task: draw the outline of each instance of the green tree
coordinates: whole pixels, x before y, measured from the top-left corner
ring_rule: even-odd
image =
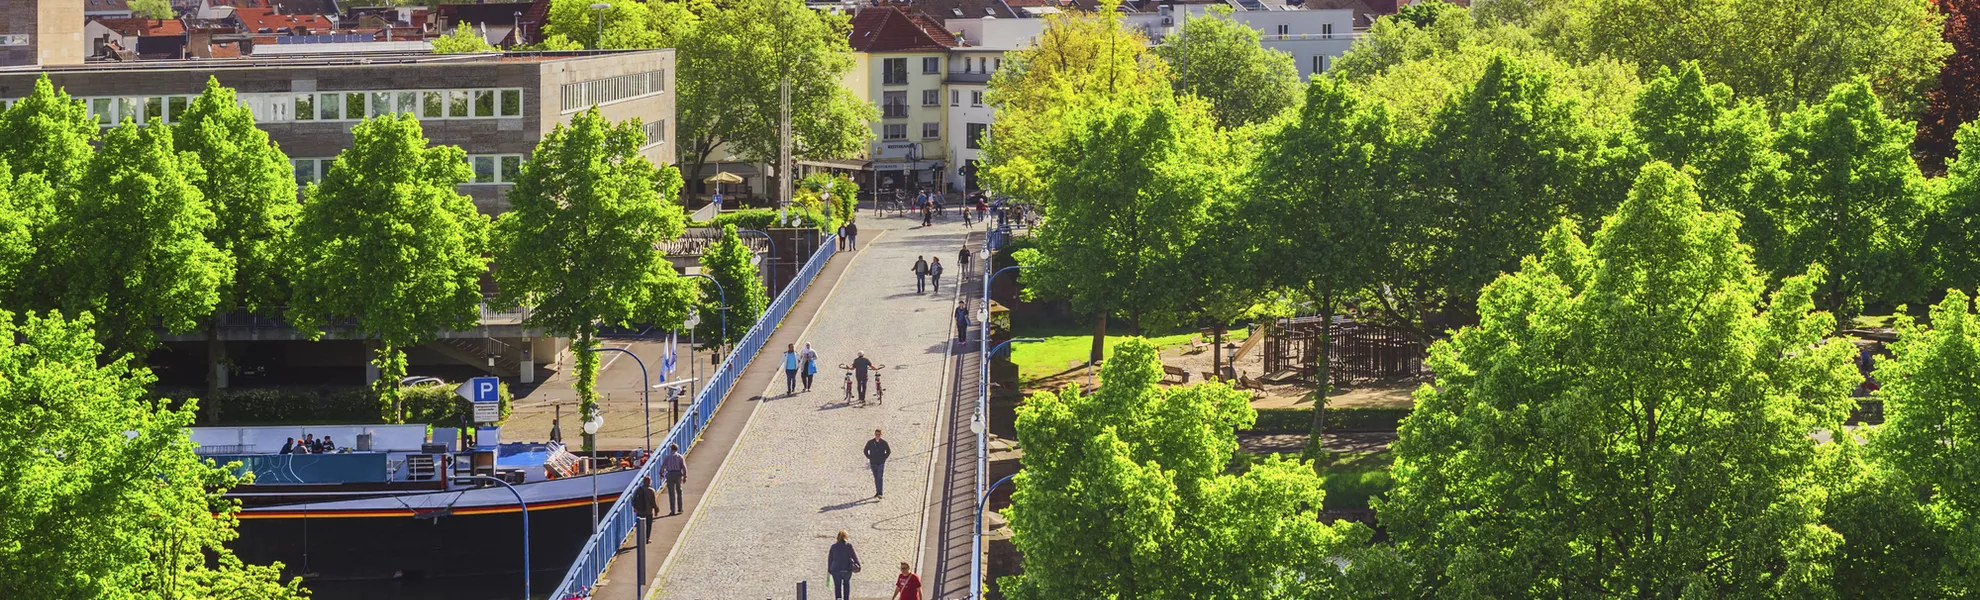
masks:
[[[1063,392],[1035,394],[1017,409],[1016,431],[1025,452],[1009,510],[1015,545],[1025,556],[1025,572],[1000,580],[1006,596],[1020,600],[1057,598],[1319,598],[1335,591],[1345,569],[1331,561],[1338,557],[1358,558],[1372,531],[1356,523],[1328,524],[1313,517],[1325,495],[1311,464],[1271,457],[1240,476],[1224,473],[1237,448],[1236,430],[1249,428],[1257,418],[1246,394],[1219,383],[1164,388],[1157,348],[1145,340],[1133,339],[1120,343],[1103,370],[1105,384],[1090,396],[1069,385]]]
[[[1575,116],[1572,101],[1555,92],[1551,77],[1530,70],[1518,59],[1502,56],[1493,59],[1481,78],[1443,106],[1411,162],[1415,167],[1413,239],[1423,267],[1409,287],[1428,291],[1422,304],[1442,302],[1446,309],[1461,314],[1468,313],[1479,289],[1503,272],[1515,271],[1521,257],[1538,249],[1545,230],[1565,217],[1597,214],[1605,207],[1583,185],[1606,166],[1595,160],[1596,138]],[[1401,315],[1403,323],[1416,323],[1421,316]]]
[[[43,249],[41,235],[53,193],[37,173],[14,175],[5,162],[0,160],[0,299],[4,299],[2,306],[17,304],[19,298],[33,294],[27,289],[40,279],[40,266],[34,260]]]
[[[217,368],[225,353],[217,332],[219,316],[237,310],[266,312],[285,303],[288,286],[280,250],[289,240],[299,207],[293,170],[288,156],[255,123],[251,111],[237,100],[235,92],[210,76],[204,91],[181,113],[173,130],[176,149],[192,154],[203,169],[188,172],[188,181],[199,190],[215,216],[214,226],[204,232],[209,243],[232,258],[233,274],[222,281],[212,319],[207,320],[208,348],[208,397],[219,394]]]
[[[1775,114],[1787,113],[1802,105],[1822,102],[1832,87],[1866,77],[1895,114],[1916,115],[1923,107],[1924,94],[1933,87],[1950,47],[1941,37],[1941,19],[1928,0],[1833,0],[1815,3],[1799,0],[1594,0],[1586,34],[1560,36],[1581,41],[1594,53],[1637,65],[1646,78],[1663,68],[1677,69],[1687,61],[1698,61],[1707,77],[1726,82],[1743,95],[1761,100]]]
[[[495,222],[493,241],[499,304],[533,306],[525,324],[557,336],[571,338],[579,356],[591,355],[598,324],[646,323],[673,329],[683,321],[694,294],[689,283],[680,278],[659,247],[682,234],[685,219],[679,206],[668,201],[682,184],[678,172],[672,166],[656,168],[639,153],[647,138],[637,121],[609,124],[595,108],[576,114],[568,126],[560,124],[542,140],[518,174],[515,185],[506,197],[512,207]],[[596,360],[579,361],[579,390],[594,390]],[[580,394],[580,415],[587,421],[597,410],[595,393]]]
[[[1972,476],[1972,467],[1980,456],[1967,442],[1980,431],[1972,416],[1980,406],[1980,374],[1972,367],[1980,362],[1980,320],[1971,310],[1971,297],[1959,290],[1949,290],[1943,301],[1931,309],[1929,328],[1902,314],[1895,319],[1900,338],[1890,347],[1892,357],[1878,361],[1874,378],[1883,384],[1877,395],[1883,401],[1886,420],[1871,439],[1874,462],[1892,473],[1891,487],[1909,491],[1869,509],[1875,515],[1918,513],[1927,527],[1915,541],[1894,544],[1882,563],[1908,564],[1926,561],[1892,561],[1893,556],[1929,556],[1939,569],[1920,575],[1943,586],[1928,597],[1964,597],[1980,588],[1980,487]],[[1904,552],[1906,544],[1937,543],[1923,548],[1926,552]]]
[[[1868,80],[1838,85],[1824,102],[1805,107],[1785,117],[1774,144],[1788,166],[1779,197],[1784,206],[1781,227],[1785,230],[1781,262],[1763,265],[1779,277],[1817,262],[1834,274],[1817,293],[1818,305],[1848,317],[1859,313],[1867,303],[1908,300],[1921,295],[1918,237],[1926,187],[1909,151],[1914,127],[1887,117]]]
[[[1929,263],[1936,273],[1936,280],[1942,285],[1966,289],[1980,285],[1980,230],[1969,226],[1980,218],[1980,123],[1970,122],[1959,127],[1954,137],[1959,155],[1947,160],[1947,176],[1938,181],[1938,198],[1926,221],[1923,247],[1930,253]]]
[[[1675,74],[1666,68],[1642,89],[1633,112],[1634,136],[1648,156],[1689,172],[1697,182],[1698,192],[1710,211],[1736,211],[1742,214],[1741,240],[1755,248],[1756,262],[1763,265],[1782,264],[1782,205],[1777,194],[1781,170],[1781,159],[1771,146],[1773,132],[1763,108],[1756,103],[1734,101],[1731,87],[1707,82],[1696,63],[1687,63]]]
[[[656,27],[654,10],[646,3],[635,0],[552,0],[543,32],[546,38],[559,37],[588,49],[636,49],[668,46],[668,41]],[[601,2],[609,6],[602,10],[595,10],[590,7]]]
[[[1137,334],[1147,319],[1163,323],[1177,322],[1188,300],[1185,290],[1168,279],[1186,271],[1195,236],[1205,234],[1208,205],[1234,190],[1236,165],[1229,164],[1228,142],[1216,131],[1202,107],[1163,102],[1155,105],[1101,107],[1069,116],[1077,121],[1065,126],[1066,135],[1040,153],[1042,172],[1051,174],[1040,193],[1045,220],[1033,236],[1037,247],[1021,250],[1015,258],[1028,267],[1022,274],[1027,294],[1067,299],[1076,313],[1091,315],[1095,322],[1092,361],[1101,360],[1108,315],[1124,312]]]
[[[459,23],[453,32],[435,38],[432,42],[432,53],[442,54],[496,52],[495,48],[463,21]]]
[[[1376,506],[1402,552],[1426,570],[1425,582],[1445,597],[1659,598],[1765,598],[1817,596],[1827,587],[1823,560],[1842,540],[1819,522],[1834,448],[1810,443],[1814,431],[1839,431],[1854,404],[1848,393],[1858,383],[1852,343],[1823,337],[1835,329],[1832,316],[1814,310],[1811,297],[1818,274],[1787,279],[1771,297],[1737,237],[1737,215],[1705,211],[1689,178],[1662,162],[1645,165],[1628,199],[1586,246],[1567,221],[1548,234],[1544,251],[1483,291],[1479,324],[1433,346],[1430,361],[1438,381],[1417,391],[1417,406],[1394,444],[1396,488]]]
[[[213,313],[225,283],[234,277],[234,260],[205,237],[217,222],[208,202],[194,182],[205,176],[195,156],[175,150],[171,129],[155,118],[149,126],[141,127],[128,120],[107,132],[80,179],[61,196],[48,237],[50,286],[60,286],[56,305],[73,314],[87,311],[102,316],[96,330],[108,347],[123,354],[148,351],[156,340],[155,326],[174,332],[190,332]]]
[[[402,351],[448,329],[462,330],[477,323],[482,295],[479,280],[486,271],[489,221],[456,187],[472,178],[462,149],[451,146],[429,147],[417,119],[410,115],[390,115],[369,119],[353,126],[353,146],[341,152],[320,183],[308,189],[289,254],[294,268],[290,319],[298,329],[319,332],[325,323],[347,319],[355,323],[352,333],[374,343],[374,364],[382,371],[376,386],[386,417],[395,421],[401,417],[397,400],[398,381],[406,368]]]
[[[72,98],[63,90],[56,89],[44,73],[36,82],[32,91],[0,115],[0,140],[33,140],[34,143],[0,143],[0,160],[12,166],[14,174],[39,173],[53,186],[59,188],[71,185],[86,169],[92,153],[92,144],[100,134],[101,126],[80,101]]]
[[[698,322],[694,329],[696,335],[710,348],[738,342],[768,307],[769,299],[753,252],[742,240],[734,224],[724,225],[722,236],[708,247],[700,258],[701,272],[713,278],[699,280]]]
[[[857,209],[859,185],[850,178],[843,175],[820,173],[813,173],[802,178],[797,184],[796,193],[800,201],[815,201],[822,205],[821,208],[830,218],[825,231],[835,231],[839,224],[851,220]]]
[[[1348,83],[1321,77],[1310,84],[1297,118],[1265,137],[1253,189],[1247,194],[1246,233],[1259,247],[1250,254],[1255,281],[1271,288],[1294,290],[1314,300],[1323,322],[1330,322],[1346,299],[1382,281],[1391,271],[1395,197],[1399,163],[1388,115],[1382,104],[1364,101]],[[1317,356],[1320,387],[1315,392],[1313,431],[1317,435],[1323,428],[1326,399],[1331,391],[1330,335],[1323,331]]]
[[[809,9],[799,0],[741,0],[719,3],[697,0],[690,6],[698,20],[675,35],[678,54],[677,132],[675,139],[682,173],[699,178],[703,169],[720,152],[753,162],[774,162],[780,154],[781,85],[789,83],[794,160],[852,157],[863,152],[872,135],[869,123],[879,114],[842,83],[855,66],[849,43],[849,17]]]
[[[1219,7],[1209,16],[1188,20],[1176,36],[1155,47],[1154,53],[1171,65],[1177,94],[1196,94],[1210,103],[1212,114],[1220,125],[1231,128],[1265,122],[1297,104],[1300,98],[1300,78],[1292,56],[1286,52],[1261,46],[1259,31],[1229,17],[1230,9]]]
[[[175,408],[152,398],[147,388],[155,378],[123,354],[104,359],[106,349],[94,342],[88,314],[69,320],[55,313],[18,319],[11,313],[0,311],[0,466],[8,475],[0,480],[0,591],[15,598],[153,598],[171,600],[222,598],[272,600],[305,597],[296,578],[282,584],[279,565],[245,566],[224,544],[235,537],[237,503],[221,495],[243,481],[228,468],[198,457],[185,429],[194,419],[196,400]]]
[[[1043,199],[1048,172],[1044,166],[1060,160],[1047,149],[1065,135],[1065,127],[1077,121],[1073,116],[1111,105],[1141,105],[1172,98],[1168,65],[1147,48],[1147,42],[1138,29],[1126,27],[1117,11],[1118,0],[1103,0],[1095,13],[1074,12],[1049,15],[1034,44],[1005,54],[1004,66],[991,76],[986,99],[998,116],[983,146],[979,173],[987,186],[1013,196],[1035,201]]]
[[[130,0],[127,5],[134,16],[150,19],[173,19],[176,15],[169,0]]]

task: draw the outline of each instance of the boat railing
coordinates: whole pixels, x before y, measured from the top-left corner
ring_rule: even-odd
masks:
[[[678,446],[684,454],[692,451],[710,419],[728,394],[740,375],[835,252],[835,240],[828,235],[826,240],[744,336],[724,359],[656,449]],[[628,536],[634,532],[636,519],[631,506],[631,498],[643,478],[659,479],[655,472],[660,461],[648,460],[638,468],[640,472],[619,495],[550,597],[554,600],[587,598]]]

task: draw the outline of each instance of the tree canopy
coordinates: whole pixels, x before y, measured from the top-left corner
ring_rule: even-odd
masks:
[[[699,260],[702,272],[715,280],[699,279],[698,321],[693,331],[706,346],[717,347],[738,342],[767,308],[770,301],[757,265],[755,253],[743,242],[734,224],[723,225],[723,235],[707,247]]]
[[[432,41],[432,51],[437,54],[493,52],[497,50],[482,36],[474,30],[464,21],[458,23],[454,31],[436,38]]]
[[[1486,288],[1480,302],[1480,322],[1433,346],[1430,361],[1438,380],[1417,392],[1417,410],[1404,422],[1394,449],[1397,486],[1378,507],[1400,550],[1425,569],[1424,579],[1447,594],[1489,597],[1771,597],[1817,593],[1826,588],[1822,561],[1841,539],[1820,523],[1821,479],[1831,451],[1808,441],[1811,431],[1838,431],[1854,404],[1848,394],[1857,382],[1852,344],[1823,338],[1835,329],[1832,316],[1814,311],[1811,296],[1820,273],[1788,279],[1771,297],[1737,237],[1737,216],[1705,210],[1689,177],[1660,162],[1644,167],[1628,199],[1585,246],[1570,222],[1552,229],[1540,254]]]
[[[198,456],[185,428],[193,422],[196,400],[175,408],[149,394],[152,374],[121,353],[104,361],[105,349],[94,341],[88,314],[70,320],[58,314],[16,316],[0,310],[0,466],[8,475],[0,480],[0,590],[20,598],[152,598],[172,600],[219,598],[274,600],[306,597],[295,579],[282,583],[278,565],[244,565],[224,544],[234,538],[236,502],[221,495],[242,481],[228,469]]]
[[[1260,46],[1260,32],[1231,18],[1228,8],[1213,11],[1212,15],[1188,19],[1179,33],[1154,48],[1154,53],[1170,65],[1177,94],[1193,94],[1209,102],[1211,113],[1222,127],[1235,127],[1265,122],[1297,104],[1300,98],[1300,78],[1292,56],[1286,52]]]

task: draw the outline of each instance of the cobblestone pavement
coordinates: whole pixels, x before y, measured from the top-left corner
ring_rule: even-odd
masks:
[[[809,582],[809,597],[830,598],[825,554],[837,531],[846,530],[865,568],[852,579],[855,599],[887,598],[899,562],[915,562],[922,539],[935,426],[946,401],[946,373],[953,344],[956,269],[952,264],[968,230],[951,220],[925,229],[905,218],[876,218],[865,212],[861,221],[860,252],[802,340],[812,342],[820,354],[821,370],[812,392],[783,395],[783,381],[773,382],[660,575],[655,597],[688,600],[724,598],[793,598],[798,581]],[[884,405],[850,406],[843,402],[843,373],[835,367],[852,361],[859,350],[884,368],[887,394]],[[861,450],[876,428],[884,430],[893,452],[886,470],[886,498],[874,499],[873,480]],[[946,282],[937,293],[917,294],[910,269],[918,255],[943,258]]]

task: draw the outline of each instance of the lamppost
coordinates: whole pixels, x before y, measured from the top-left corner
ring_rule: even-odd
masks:
[[[593,353],[606,352],[617,352],[633,358],[640,369],[642,374],[641,379],[642,401],[646,420],[645,431],[645,450],[649,455],[652,449],[650,423],[650,395],[647,389],[647,384],[649,376],[642,360],[626,349],[613,347],[586,348],[582,351]],[[587,433],[595,433],[588,430]]]
[[[597,15],[597,37],[594,44],[593,50],[603,50],[602,24],[602,19],[603,11],[610,9],[611,5],[604,2],[590,4],[589,8]]]
[[[719,297],[721,301],[721,334],[718,340],[718,354],[720,349],[726,345],[727,341],[726,315],[728,310],[725,290],[719,281],[713,277],[704,273],[695,273],[687,276],[704,278],[714,283],[718,289]]]
[[[591,511],[594,523],[594,534],[598,529],[601,522],[598,505],[597,481],[592,467],[595,467],[595,461],[592,465],[587,465],[586,472],[591,481],[592,493]],[[603,418],[601,409],[595,409],[593,415],[586,417],[582,424],[583,430],[587,436],[595,440],[595,435],[602,427]]]
[[[971,585],[971,600],[980,599],[982,570],[981,499],[987,497],[989,488],[984,486],[988,463],[987,450],[987,428],[984,422],[987,409],[989,386],[989,362],[994,353],[988,344],[989,336],[989,297],[991,281],[1004,273],[1024,268],[1024,265],[1012,265],[992,272],[984,277],[979,316],[980,327],[979,340],[981,350],[980,391],[976,414],[969,427],[977,439],[977,484],[979,491],[978,529],[972,534]],[[980,251],[981,262],[987,271],[993,253],[987,248]],[[1006,347],[1015,338],[1000,345],[998,349]]]
[[[750,229],[750,230],[739,229],[738,234],[749,233],[762,236],[768,244],[770,249],[770,286],[768,286],[772,291],[776,291],[777,284],[776,269],[776,247],[773,239],[770,235],[763,231]]]
[[[479,475],[470,475],[460,478],[462,479],[490,481],[501,485],[509,490],[515,497],[521,509],[522,515],[523,537],[523,572],[525,593],[524,598],[531,598],[531,580],[528,507],[518,491],[507,482],[497,478]]]

